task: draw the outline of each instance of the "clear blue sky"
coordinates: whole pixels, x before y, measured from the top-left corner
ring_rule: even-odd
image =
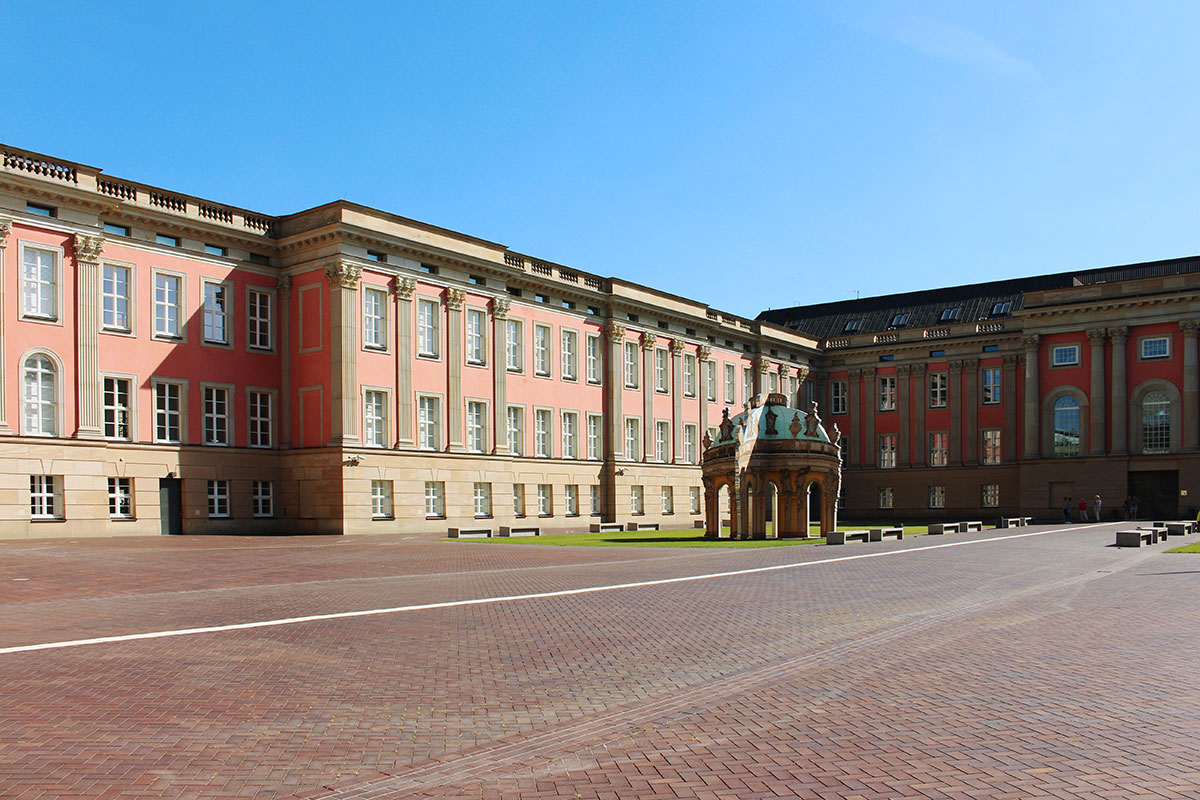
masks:
[[[269,213],[288,213],[342,197],[484,238],[579,269],[630,279],[749,316],[767,308],[1200,253],[1200,2],[628,2],[336,3],[65,3],[10,3],[5,7],[3,62],[7,89],[0,141],[102,167],[106,172]]]

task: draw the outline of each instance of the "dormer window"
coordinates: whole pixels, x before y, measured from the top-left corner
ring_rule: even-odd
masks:
[[[1001,301],[993,305],[990,316],[993,317],[1000,317],[1007,316],[1011,313],[1012,305],[1012,301]]]
[[[860,331],[862,326],[863,321],[862,317],[857,319],[852,319],[847,321],[843,329],[843,333],[856,333]]]
[[[901,328],[907,325],[910,316],[910,312],[902,312],[896,314],[893,316],[889,325],[889,329],[894,329]]]
[[[950,307],[943,310],[940,317],[940,322],[949,322],[958,321],[961,307]]]

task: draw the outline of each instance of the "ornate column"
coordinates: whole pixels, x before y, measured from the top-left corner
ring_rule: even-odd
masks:
[[[330,288],[331,339],[332,423],[330,445],[357,444],[360,440],[358,433],[357,329],[358,309],[358,295],[357,288],[361,272],[359,267],[340,261],[327,267],[325,272]]]
[[[755,358],[753,374],[756,395],[769,391],[769,383],[765,376],[770,372],[770,360],[764,356],[760,355]]]
[[[847,409],[850,422],[850,431],[852,438],[845,449],[845,462],[847,467],[857,466],[861,465],[860,449],[863,443],[862,424],[861,383],[862,369],[849,369],[848,374],[848,384],[849,396]]]
[[[962,389],[962,370],[965,363],[960,360],[950,361],[948,366],[949,396],[949,403],[951,415],[951,423],[949,435],[949,444],[948,463],[952,465],[962,464],[962,412],[964,401]]]
[[[1112,443],[1111,454],[1116,455],[1128,455],[1127,430],[1126,352],[1126,343],[1128,335],[1128,327],[1109,328],[1108,333],[1112,341],[1111,425],[1112,433]]]
[[[875,434],[875,419],[879,405],[878,401],[879,393],[876,381],[876,369],[873,367],[863,369],[864,391],[864,398],[863,407],[864,413],[863,438],[863,465],[869,469],[877,466],[878,445]]]
[[[965,447],[961,450],[965,463],[969,465],[974,465],[978,463],[978,451],[980,444],[980,435],[978,425],[978,412],[980,400],[978,388],[979,384],[979,361],[976,357],[964,360],[966,372],[966,433],[963,437]]]
[[[1025,352],[1025,368],[1023,422],[1024,435],[1023,450],[1023,457],[1027,459],[1038,458],[1040,453],[1040,422],[1039,413],[1040,403],[1039,380],[1039,367],[1040,363],[1039,350],[1040,335],[1032,334],[1021,337]]]
[[[608,356],[605,366],[604,394],[606,398],[607,414],[607,434],[605,446],[605,456],[608,461],[626,460],[626,455],[624,451],[622,397],[624,388],[623,369],[623,350],[626,333],[626,325],[610,321],[605,328],[605,333],[608,343]]]
[[[416,445],[414,436],[413,415],[414,397],[412,379],[413,346],[412,299],[416,284],[416,279],[397,276],[390,287],[393,299],[395,326],[396,441],[394,449],[414,449]]]
[[[925,418],[927,406],[927,365],[923,363],[917,363],[912,368],[916,389],[914,404],[915,414],[914,435],[912,445],[912,464],[922,465],[926,463],[924,446],[926,438],[925,427]]]
[[[1017,458],[1017,445],[1016,372],[1019,357],[1010,355],[1003,358],[1003,400],[1005,411],[1005,426],[1003,434],[1002,450],[1002,462],[1015,462]]]
[[[897,366],[897,402],[898,424],[898,466],[907,467],[911,465],[910,440],[910,365],[902,364]]]
[[[1105,414],[1104,348],[1106,332],[1103,328],[1094,328],[1086,331],[1090,346],[1090,359],[1091,363],[1089,401],[1090,414],[1089,455],[1103,455],[1106,451]]]
[[[677,464],[684,463],[682,441],[683,422],[682,405],[682,357],[684,350],[684,342],[678,338],[670,340],[671,366],[672,422],[672,462]],[[694,375],[697,389],[701,389],[701,375],[704,371],[704,363],[698,361]],[[701,398],[705,396],[703,391],[696,391]]]
[[[290,332],[291,324],[290,310],[291,290],[291,276],[284,274],[278,279],[277,286],[279,301],[279,313],[280,401],[279,443],[280,449],[289,449],[291,445],[291,404],[292,392],[290,372],[291,362]]]
[[[76,437],[83,439],[103,439],[102,414],[102,384],[99,374],[98,345],[101,320],[100,297],[100,261],[104,243],[103,238],[76,234],[74,238],[74,254],[76,266],[77,345],[78,351],[76,376],[77,388],[77,420]]]
[[[708,426],[707,419],[707,399],[706,392],[699,390],[702,388],[698,382],[697,387],[697,395],[699,411],[699,428],[698,435],[702,437],[706,434]],[[697,351],[697,369],[699,370],[703,364],[706,364],[711,356],[711,348],[707,346],[700,346]]]
[[[506,388],[507,366],[507,318],[512,302],[506,297],[494,297],[491,302],[493,323],[493,345],[492,367],[494,383],[493,411],[494,455],[510,455],[507,440],[507,399]],[[586,416],[583,434],[586,443]]]
[[[797,388],[795,400],[796,404],[795,408],[807,408],[808,402],[806,398],[809,396],[809,388],[807,382],[810,372],[808,366],[796,366],[797,378]],[[820,393],[817,396],[824,398],[824,393]]]
[[[7,240],[11,230],[11,220],[0,220],[0,434],[12,434],[11,426],[7,423],[6,412],[7,400],[5,367],[7,356],[5,337],[5,309],[7,300],[6,295],[5,263]]]
[[[640,337],[640,344],[642,356],[642,370],[641,391],[643,400],[642,451],[642,462],[652,461],[651,455],[654,451],[654,423],[653,414],[655,357],[654,352],[657,337],[654,333],[643,332]],[[643,497],[643,502],[648,504],[648,498]]]
[[[448,450],[452,452],[465,452],[463,432],[463,410],[462,371],[463,362],[462,343],[463,329],[462,312],[465,295],[463,290],[451,287],[446,290],[447,328],[447,353],[448,383],[446,419],[449,441]]]
[[[1183,445],[1184,452],[1194,452],[1200,449],[1200,428],[1197,417],[1200,412],[1197,407],[1200,390],[1198,382],[1198,361],[1197,338],[1200,331],[1200,320],[1186,319],[1179,322],[1184,338],[1184,372],[1182,397]]]

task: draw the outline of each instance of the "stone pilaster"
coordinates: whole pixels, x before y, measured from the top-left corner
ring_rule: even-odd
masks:
[[[653,415],[655,355],[654,351],[657,337],[654,333],[643,332],[640,337],[642,368],[641,392],[643,400],[642,449],[642,462],[649,462],[654,460],[653,455],[655,451],[655,428]],[[650,499],[644,496],[643,502],[648,504]]]
[[[507,440],[507,396],[506,389],[507,367],[507,318],[512,303],[507,297],[494,297],[491,303],[493,323],[493,345],[492,368],[494,382],[493,425],[495,446],[492,452],[497,455],[510,455]],[[583,420],[582,436],[586,444],[586,415]]]
[[[608,461],[627,460],[624,447],[624,425],[622,405],[624,386],[623,366],[624,362],[624,345],[626,333],[626,325],[610,321],[606,326],[605,333],[608,343],[608,357],[605,366],[604,394],[606,398],[607,416],[607,440],[605,444],[605,456]]]
[[[1040,357],[1039,352],[1040,335],[1032,334],[1021,337],[1025,352],[1025,368],[1023,418],[1024,439],[1022,456],[1027,459],[1038,458],[1040,454],[1040,407],[1039,378]]]
[[[914,432],[912,446],[912,464],[923,465],[925,461],[925,417],[927,406],[927,364],[919,363],[912,366],[913,379],[916,389],[914,403],[915,415],[913,428]]]
[[[878,465],[878,458],[879,444],[876,439],[875,428],[875,420],[879,407],[879,389],[876,378],[877,372],[874,367],[863,369],[864,389],[864,401],[863,406],[864,412],[863,437],[863,463],[865,467],[872,468]]]
[[[291,330],[291,293],[292,281],[290,275],[281,275],[277,282],[279,305],[279,350],[281,374],[279,420],[279,445],[281,449],[291,448],[291,406],[292,392],[290,371],[291,363],[291,348],[290,344]]]
[[[1200,426],[1197,421],[1200,411],[1197,407],[1200,396],[1200,376],[1198,376],[1198,359],[1197,338],[1200,331],[1200,320],[1188,319],[1179,321],[1184,341],[1184,373],[1182,399],[1183,441],[1184,452],[1194,452],[1200,449]]]
[[[1089,455],[1103,455],[1106,451],[1106,438],[1105,425],[1106,419],[1105,406],[1104,351],[1106,332],[1102,327],[1086,330],[1090,345],[1090,383],[1089,400],[1090,414]]]
[[[980,402],[979,391],[979,360],[975,358],[964,360],[966,387],[966,433],[961,451],[965,464],[972,465],[978,464],[978,451],[981,444],[978,423],[978,411]]]
[[[416,445],[414,433],[414,396],[412,378],[413,344],[412,299],[416,284],[415,278],[396,277],[390,287],[393,300],[395,327],[394,340],[395,344],[396,423],[395,428],[396,434],[395,449],[414,449]]]
[[[6,318],[5,309],[7,305],[5,267],[8,237],[11,231],[11,220],[0,220],[0,434],[12,434],[6,415],[7,397],[6,371],[5,367],[7,356],[5,333]]]
[[[962,373],[964,362],[959,360],[949,362],[948,378],[949,382],[949,404],[951,415],[951,422],[949,434],[949,444],[948,463],[954,465],[962,464],[962,412],[964,401],[962,386]]]
[[[861,458],[860,454],[865,441],[863,434],[863,414],[861,385],[862,369],[849,369],[848,374],[848,406],[847,410],[850,421],[850,434],[852,438],[845,449],[845,462],[847,467],[861,466]]]
[[[699,427],[698,436],[703,437],[707,431],[708,426],[707,397],[699,382],[697,384],[697,396],[699,412]],[[701,369],[701,364],[706,364],[711,357],[711,348],[707,346],[700,346],[697,351],[697,370]],[[723,376],[718,376],[718,380],[723,379]],[[720,402],[720,395],[718,395],[718,405]]]
[[[78,355],[77,362],[77,418],[76,437],[83,439],[98,439],[103,437],[102,400],[102,385],[99,373],[98,355],[101,320],[100,297],[100,261],[104,243],[102,238],[76,234],[74,238],[74,254],[76,269],[76,319]]]
[[[807,408],[807,402],[806,398],[809,397],[809,388],[806,384],[810,373],[808,366],[796,366],[797,378],[797,387],[795,399],[796,408]],[[824,393],[820,393],[816,396],[824,397]]]
[[[1111,454],[1116,455],[1128,455],[1127,432],[1126,354],[1126,345],[1128,334],[1128,327],[1117,327],[1107,330],[1112,342],[1111,395],[1111,418],[1112,441]]]
[[[448,450],[452,452],[464,452],[462,371],[463,361],[463,324],[462,317],[465,294],[463,290],[451,287],[446,290],[445,303],[447,315],[447,354],[448,384],[446,417],[449,442]]]
[[[670,355],[672,406],[672,463],[686,463],[684,456],[682,443],[683,431],[683,422],[682,359],[685,347],[683,340],[673,338],[670,342]],[[702,376],[706,369],[706,363],[698,361],[693,375],[699,397],[704,397]]]
[[[752,371],[755,395],[769,391],[768,381],[766,377],[770,370],[770,361],[766,356],[758,355],[754,361],[754,368]]]
[[[361,273],[359,267],[340,261],[327,267],[325,273],[330,288],[332,413],[330,445],[356,444],[361,440],[358,434],[359,404],[358,400],[357,355],[358,285]]]
[[[1016,462],[1017,454],[1017,412],[1016,371],[1019,360],[1018,356],[1006,356],[1003,360],[1003,401],[1005,409],[1005,426],[1002,442],[1002,462]]]
[[[911,408],[910,397],[910,365],[897,365],[897,412],[898,416],[897,465],[901,467],[907,467],[911,465],[910,441],[910,412]]]

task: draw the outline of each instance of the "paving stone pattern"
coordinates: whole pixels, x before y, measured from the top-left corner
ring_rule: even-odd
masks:
[[[188,538],[0,543],[0,647],[334,612],[554,591],[790,564],[793,568],[689,582],[185,636],[0,655],[0,797],[7,798],[639,798],[1200,798],[1199,558],[1152,549],[1116,550],[1111,526],[1076,526],[1028,538],[998,532],[849,546],[720,550],[544,547],[412,538]],[[817,563],[830,558],[884,552],[897,555]]]

